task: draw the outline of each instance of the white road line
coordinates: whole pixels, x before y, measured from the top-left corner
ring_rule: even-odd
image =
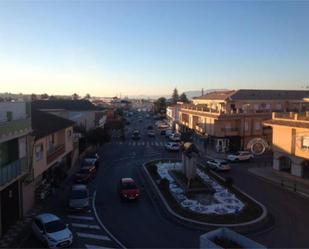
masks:
[[[95,245],[84,244],[86,245],[84,246],[88,249],[110,249],[107,247],[103,247]]]
[[[141,144],[141,142],[137,142],[137,145],[140,146]]]
[[[120,145],[122,145],[122,142],[119,142]]]
[[[154,143],[156,144],[154,145],[159,146],[159,143],[157,142]]]
[[[163,142],[160,142],[160,145],[163,146],[164,145]]]
[[[87,233],[82,233],[78,232],[76,233],[79,237],[93,239],[108,241],[110,241],[112,240],[108,237],[104,235],[91,234]]]
[[[154,144],[154,142],[151,142],[151,146],[155,145]]]
[[[71,219],[75,219],[86,220],[94,220],[94,218],[90,216],[85,216],[71,215],[66,216]]]
[[[131,142],[130,143],[129,141],[128,146],[131,146]]]
[[[134,141],[132,145],[135,146],[136,144]]]
[[[71,223],[72,228],[73,227],[82,228],[93,229],[100,230],[101,228],[97,225],[80,224],[78,223]]]
[[[97,212],[95,205],[96,194],[96,190],[93,195],[92,204],[92,206],[94,213],[95,216],[97,221],[99,224],[112,239],[118,244],[121,248],[126,249],[126,247],[111,233],[104,225],[98,215]]]
[[[149,147],[150,146],[149,142],[147,142],[146,147]]]

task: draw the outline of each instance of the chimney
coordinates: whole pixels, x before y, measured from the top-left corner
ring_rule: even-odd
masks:
[[[204,89],[202,88],[201,94],[203,97],[204,93]]]

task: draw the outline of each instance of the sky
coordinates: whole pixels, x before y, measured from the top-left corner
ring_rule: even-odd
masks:
[[[20,1],[0,0],[0,92],[27,93],[69,94],[77,93],[82,96],[88,93],[93,96],[157,95],[170,94],[175,87],[180,91],[207,89],[237,89],[241,88],[268,89],[304,89],[309,83],[309,1],[148,1]]]

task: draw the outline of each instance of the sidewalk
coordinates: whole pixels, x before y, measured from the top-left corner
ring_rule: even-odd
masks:
[[[277,171],[270,167],[263,167],[259,168],[252,168],[248,169],[249,172],[259,177],[261,177],[265,179],[266,180],[279,185],[294,192],[296,192],[308,198],[309,198],[309,180],[294,176],[284,172]]]
[[[0,239],[0,248],[17,248],[28,235],[29,231],[33,218],[44,210],[45,207],[51,206],[51,203],[55,202],[57,198],[61,195],[69,185],[67,184],[71,181],[74,174],[80,167],[81,158],[84,157],[82,153],[79,158],[73,167],[71,167],[67,173],[68,174],[66,178],[56,190],[55,194],[50,196],[45,200],[39,203],[35,203],[34,207],[25,215],[18,220]]]

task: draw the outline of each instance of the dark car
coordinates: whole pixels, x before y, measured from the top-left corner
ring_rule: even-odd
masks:
[[[134,180],[131,178],[123,178],[120,180],[119,187],[119,193],[122,200],[135,200],[139,198],[140,198],[140,191]]]
[[[98,154],[96,153],[90,153],[92,154],[87,154],[83,160],[82,163],[82,167],[87,166],[96,166],[94,167],[98,168],[100,163]]]
[[[95,176],[96,172],[96,170],[95,166],[83,166],[75,175],[75,182],[78,183],[87,183],[92,180]]]
[[[140,138],[140,134],[138,130],[134,130],[131,137],[132,137],[133,140],[139,140]]]

